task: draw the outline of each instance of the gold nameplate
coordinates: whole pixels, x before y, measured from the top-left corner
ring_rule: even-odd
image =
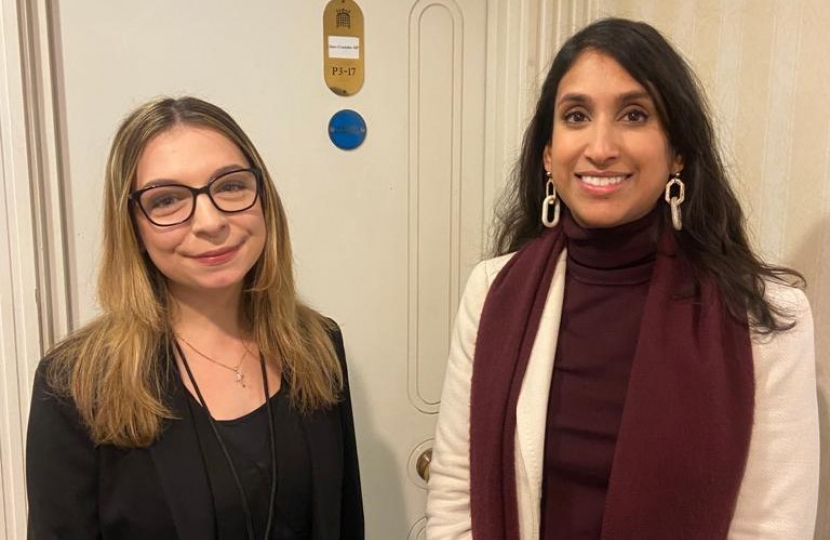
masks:
[[[324,57],[324,78],[327,85],[335,94],[346,96],[355,94],[361,89],[364,79],[364,21],[362,11],[354,0],[331,0],[324,10],[323,19],[324,37],[323,41]]]

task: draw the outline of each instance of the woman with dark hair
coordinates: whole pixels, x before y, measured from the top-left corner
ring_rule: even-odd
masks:
[[[457,317],[436,434],[429,487],[427,537],[431,539],[566,539],[811,540],[816,516],[819,454],[812,318],[799,273],[763,263],[751,250],[745,231],[744,218],[719,157],[704,100],[689,66],[664,38],[650,25],[618,19],[595,21],[568,40],[553,61],[524,140],[522,154],[502,209],[493,258],[480,263],[471,274]]]
[[[156,99],[140,106],[123,121],[113,141],[106,169],[103,252],[97,289],[103,314],[56,345],[41,363],[35,378],[27,440],[27,478],[30,540],[156,540],[363,539],[363,513],[355,439],[342,336],[336,324],[302,303],[296,296],[287,220],[282,204],[260,153],[235,121],[223,109],[194,97]]]

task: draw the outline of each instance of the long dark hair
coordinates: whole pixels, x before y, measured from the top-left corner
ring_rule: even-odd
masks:
[[[787,329],[793,326],[779,307],[770,304],[764,297],[765,278],[804,287],[804,276],[793,270],[764,263],[750,248],[745,229],[745,218],[728,178],[716,145],[708,111],[699,82],[686,62],[656,29],[645,23],[613,18],[596,21],[567,40],[556,56],[544,82],[534,115],[524,135],[521,155],[498,209],[493,252],[498,255],[514,251],[541,234],[544,228],[539,219],[544,192],[543,152],[552,135],[556,94],[561,80],[585,50],[598,51],[614,59],[650,93],[673,150],[683,158],[682,178],[686,186],[682,231],[675,233],[677,244],[691,266],[697,284],[704,275],[714,279],[721,289],[725,304],[734,317],[745,321],[748,312],[751,325],[758,331],[766,333]],[[668,204],[660,211],[662,227],[670,227]]]

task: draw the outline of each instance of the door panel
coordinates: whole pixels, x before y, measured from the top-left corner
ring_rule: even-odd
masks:
[[[311,305],[340,322],[346,340],[365,497],[368,538],[404,538],[421,530],[425,488],[408,469],[415,450],[429,445],[437,411],[452,319],[468,272],[480,256],[484,210],[484,110],[487,1],[475,0],[359,0],[365,19],[365,83],[354,97],[336,97],[321,77],[323,0],[253,1],[230,4],[216,0],[150,1],[141,2],[76,0],[56,4],[55,17],[65,102],[67,215],[73,319],[79,325],[96,314],[94,298],[95,265],[99,253],[103,170],[109,143],[119,120],[136,105],[159,94],[196,94],[223,106],[237,119],[261,151],[288,211],[301,294]],[[327,127],[330,116],[342,108],[356,109],[367,121],[368,135],[362,147],[350,152],[338,150],[328,140]]]

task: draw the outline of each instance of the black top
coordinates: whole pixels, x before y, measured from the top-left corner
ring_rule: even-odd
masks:
[[[174,417],[165,421],[161,436],[147,448],[121,448],[93,443],[71,399],[56,395],[44,376],[48,360],[43,360],[36,373],[29,418],[26,465],[29,508],[29,539],[34,540],[213,540],[221,538],[217,523],[231,520],[217,518],[213,498],[215,473],[227,475],[227,488],[221,492],[239,495],[218,444],[208,444],[214,437],[199,436],[211,429],[208,424],[194,429],[195,424],[207,421],[205,414],[193,414],[198,410],[176,375],[167,379],[163,390]],[[299,415],[310,464],[311,482],[311,540],[359,540],[364,538],[363,515],[359,473],[344,347],[339,329],[334,328],[330,334],[343,370],[345,386],[339,402],[334,406]],[[234,539],[245,538],[245,525],[241,521]],[[221,453],[202,459],[203,448],[211,452],[216,449]],[[170,356],[159,350],[161,363]]]
[[[311,535],[311,466],[307,441],[304,434],[299,414],[291,405],[286,381],[282,381],[280,390],[270,399],[274,420],[278,476],[277,496],[270,540],[305,540]],[[238,472],[252,516],[255,539],[262,538],[266,525],[270,492],[271,466],[267,408],[265,404],[257,409],[237,419],[215,422]],[[204,450],[212,492],[219,540],[235,540],[245,536],[244,514],[238,492],[224,457],[216,452],[217,447]],[[202,421],[195,423],[202,446],[215,444],[215,436],[209,428],[205,411],[191,395],[189,403],[195,417],[202,417]]]
[[[656,211],[639,220],[610,229],[583,229],[567,214],[563,215],[564,231],[568,239],[568,255],[564,298],[548,406],[543,478],[541,540],[599,540],[609,479],[646,297],[656,255]]]

